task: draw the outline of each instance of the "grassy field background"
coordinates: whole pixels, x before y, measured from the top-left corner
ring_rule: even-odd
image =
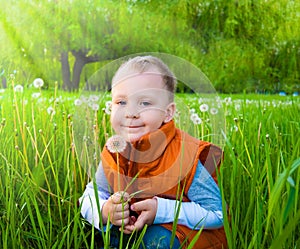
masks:
[[[55,89],[46,91],[36,88],[2,90],[0,94],[0,190],[0,243],[2,249],[21,248],[94,248],[95,231],[89,229],[81,217],[77,201],[89,180],[86,169],[79,159],[74,141],[74,114],[76,109],[85,99],[80,98],[80,94],[61,92]],[[224,145],[225,157],[220,173],[220,185],[230,216],[225,216],[225,227],[230,248],[300,248],[300,201],[299,197],[300,169],[300,97],[265,95],[220,95],[218,99],[218,107],[222,109],[225,118],[224,135]],[[205,115],[212,110],[211,104],[196,95],[181,95],[189,109],[190,114],[197,118],[178,125],[183,129],[186,124],[194,121],[197,134],[205,136],[209,130],[202,127],[211,121]],[[105,111],[107,97],[95,98],[90,106],[95,118],[94,125],[97,134],[99,146],[103,145],[105,139],[111,132],[108,124],[109,116]],[[208,110],[199,109],[202,104],[207,104]]]

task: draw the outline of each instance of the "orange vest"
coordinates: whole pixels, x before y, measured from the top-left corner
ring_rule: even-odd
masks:
[[[170,199],[186,201],[190,201],[187,196],[188,191],[193,180],[199,159],[217,183],[216,168],[219,167],[222,157],[222,152],[220,148],[208,142],[201,141],[174,127],[174,121],[170,121],[162,126],[159,130],[144,136],[138,141],[132,144],[128,143],[125,150],[119,153],[110,153],[105,145],[101,154],[101,158],[105,174],[112,190],[112,192],[125,191],[134,196],[133,202],[139,199],[151,198],[157,196]],[[226,248],[226,240],[223,228],[214,230],[203,230],[194,248],[222,248]],[[176,229],[176,233],[181,243],[189,244],[198,231],[190,229],[182,225],[177,225]],[[172,230],[172,224],[163,224],[167,229]],[[218,244],[222,247],[214,247]]]

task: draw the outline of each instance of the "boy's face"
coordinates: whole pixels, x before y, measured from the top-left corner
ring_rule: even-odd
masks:
[[[175,110],[175,104],[169,101],[170,92],[167,91],[164,87],[164,83],[160,75],[148,73],[139,74],[128,78],[113,86],[112,91],[112,102],[111,123],[114,130],[117,134],[123,136],[126,141],[131,142],[137,141],[144,135],[159,129],[164,122],[169,122],[173,117]]]

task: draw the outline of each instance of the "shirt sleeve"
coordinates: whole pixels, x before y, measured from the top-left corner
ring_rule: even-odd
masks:
[[[88,183],[85,190],[83,194],[79,199],[79,202],[81,206],[81,215],[92,225],[97,229],[100,229],[100,217],[102,208],[104,204],[110,196],[111,194],[109,190],[109,186],[105,176],[103,168],[101,163],[100,163],[95,175],[95,182],[92,181]],[[97,188],[94,188],[94,184],[96,184]],[[99,200],[99,206],[97,203],[97,199]],[[97,194],[97,198],[96,197]]]
[[[193,181],[188,192],[188,197],[191,202],[185,202],[179,203],[179,201],[156,197],[158,202],[158,207],[154,223],[155,224],[169,223],[173,221],[180,204],[180,210],[178,216],[178,224],[185,225],[191,229],[198,230],[202,228],[207,229],[216,229],[222,227],[223,223],[222,201],[219,188],[211,176],[199,160]]]

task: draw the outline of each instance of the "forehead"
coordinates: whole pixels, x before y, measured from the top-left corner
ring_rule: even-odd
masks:
[[[162,76],[161,75],[156,73],[146,72],[147,73],[142,73],[130,75],[127,77],[119,81],[114,83],[112,89],[112,95],[120,94],[124,95],[133,94],[139,92],[144,92],[144,93],[153,91],[154,89],[158,90],[159,89],[166,91]]]

